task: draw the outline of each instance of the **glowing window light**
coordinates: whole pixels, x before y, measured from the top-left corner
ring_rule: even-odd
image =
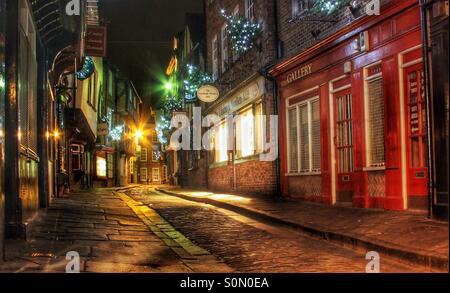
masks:
[[[101,157],[97,157],[96,160],[96,165],[97,177],[106,177],[107,175],[107,162],[105,158]]]

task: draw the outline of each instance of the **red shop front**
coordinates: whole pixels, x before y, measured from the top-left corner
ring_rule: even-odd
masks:
[[[271,74],[276,77],[280,87],[281,155],[281,182],[283,195],[327,204],[351,204],[356,207],[367,208],[381,208],[390,210],[427,209],[427,131],[423,79],[422,45],[418,1],[395,1],[390,6],[384,8],[380,16],[365,17],[354,22],[311,48],[273,68]]]

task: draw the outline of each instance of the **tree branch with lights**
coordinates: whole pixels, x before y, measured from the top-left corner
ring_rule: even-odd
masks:
[[[233,52],[239,54],[244,53],[253,48],[255,44],[255,40],[262,32],[262,25],[258,22],[252,21],[244,17],[235,17],[226,13],[225,10],[221,10],[221,14],[226,20],[228,24],[228,32],[231,37],[232,48]]]

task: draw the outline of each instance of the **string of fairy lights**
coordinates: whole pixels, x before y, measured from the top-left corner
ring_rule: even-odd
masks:
[[[170,121],[172,112],[181,110],[183,106],[183,99],[187,102],[194,102],[197,98],[197,91],[201,86],[213,83],[213,79],[211,75],[205,72],[196,66],[189,64],[186,67],[185,77],[183,81],[184,98],[172,88],[166,88],[166,95],[163,101],[163,112],[157,124],[157,132],[161,143],[166,144],[168,135],[171,129]],[[228,14],[224,9],[220,9],[220,13],[225,19],[227,23],[227,31],[231,39],[232,51],[236,54],[243,54],[252,49],[255,45],[255,39],[259,37],[263,31],[263,27],[261,23],[257,21],[253,21],[243,16],[235,16]],[[355,0],[315,0],[311,7],[310,12],[315,13],[333,14],[343,7],[352,5]]]

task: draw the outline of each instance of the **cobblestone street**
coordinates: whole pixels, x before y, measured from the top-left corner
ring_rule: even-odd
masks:
[[[157,192],[151,188],[138,188],[126,192],[136,200],[146,204],[156,211],[189,239],[220,258],[237,271],[242,272],[351,272],[364,273],[367,265],[364,252],[358,252],[337,246],[326,241],[316,239],[285,228],[266,224],[229,211],[204,204],[191,202]],[[421,267],[404,264],[392,259],[381,257],[381,272],[422,272],[427,270]]]

